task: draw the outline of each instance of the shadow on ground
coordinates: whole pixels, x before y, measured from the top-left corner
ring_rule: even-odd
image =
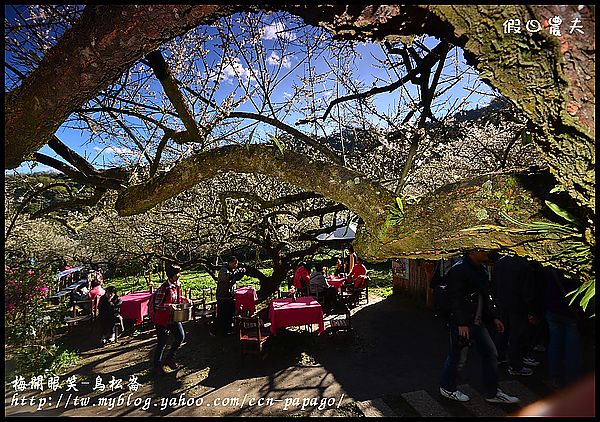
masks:
[[[436,391],[442,366],[447,352],[447,333],[444,324],[433,316],[430,310],[399,296],[392,296],[384,300],[375,300],[357,310],[352,317],[354,336],[332,336],[315,332],[280,330],[277,336],[271,337],[268,352],[263,358],[251,356],[242,358],[236,336],[221,338],[209,336],[207,323],[190,321],[185,323],[186,339],[177,356],[180,369],[158,379],[150,370],[151,357],[156,343],[154,330],[148,327],[140,329],[135,337],[126,335],[116,344],[100,347],[97,334],[87,326],[73,328],[61,341],[68,348],[79,350],[82,364],[60,379],[75,375],[91,384],[78,393],[96,400],[100,397],[116,398],[121,394],[128,395],[127,382],[134,376],[142,386],[133,396],[151,396],[157,399],[148,409],[133,406],[116,408],[104,413],[96,408],[48,409],[35,415],[92,415],[109,414],[113,416],[169,415],[188,416],[212,415],[309,414],[315,408],[300,410],[292,406],[282,414],[284,399],[291,397],[314,397],[320,399],[346,396],[346,403],[393,396],[416,390]],[[240,398],[244,396],[270,397],[281,401],[278,408],[247,409],[242,406],[223,408],[168,406],[168,398]],[[467,383],[477,389],[480,384],[479,360],[475,351],[471,349],[468,363],[458,384]],[[533,376],[520,380],[542,397],[551,392],[545,377],[546,368],[543,364]],[[594,324],[586,339],[586,370],[595,368]],[[99,391],[91,389],[99,375],[106,385],[112,377],[123,380],[123,389]],[[31,409],[7,406],[7,414],[18,410],[22,416]],[[511,379],[504,368],[500,367],[500,380]],[[352,408],[342,406],[348,416],[354,415]],[[9,385],[6,398],[8,404],[13,392]]]

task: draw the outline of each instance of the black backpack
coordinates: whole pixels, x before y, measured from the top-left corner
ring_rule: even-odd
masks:
[[[432,298],[433,300],[433,311],[435,316],[439,318],[446,319],[450,318],[451,310],[450,302],[449,300],[447,290],[447,284],[443,275],[441,275],[440,262],[438,262],[436,269],[429,286],[433,292]]]

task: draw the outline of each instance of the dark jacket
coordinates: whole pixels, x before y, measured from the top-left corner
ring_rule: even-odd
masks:
[[[321,272],[313,271],[310,276],[310,293],[323,293],[326,289],[330,287],[326,280],[325,275]]]
[[[235,283],[242,278],[245,274],[237,270],[231,270],[226,262],[221,268],[218,275],[217,283],[216,298],[217,300],[224,299],[233,299],[236,286]]]
[[[457,325],[470,325],[474,323],[478,302],[478,295],[481,294],[483,299],[482,320],[488,322],[495,318],[498,318],[498,309],[490,290],[488,274],[486,268],[482,265],[476,265],[466,257],[450,268],[444,279],[447,285],[447,292],[451,310],[451,322]]]
[[[574,319],[580,317],[579,310],[577,302],[570,306],[569,304],[571,297],[570,295],[567,299],[566,294],[576,289],[580,284],[575,280],[565,278],[561,272],[551,267],[544,267],[544,273],[546,284],[545,293],[544,297],[546,310],[550,312]]]
[[[109,300],[106,295],[100,297],[98,305],[98,319],[100,323],[105,330],[109,330],[112,326],[118,319],[116,315],[120,312],[121,299],[116,295],[115,295]]]
[[[492,284],[492,292],[500,309],[506,312],[517,312],[540,316],[539,299],[542,295],[542,291],[536,291],[536,281],[534,268],[525,258],[517,256],[502,256],[495,264],[493,268],[491,280]]]

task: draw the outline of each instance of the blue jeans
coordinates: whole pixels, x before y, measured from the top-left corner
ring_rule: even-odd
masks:
[[[488,331],[484,325],[480,326],[472,324],[469,326],[470,332],[470,338],[474,344],[481,358],[483,394],[485,398],[491,398],[496,395],[498,384],[497,351]],[[458,336],[458,327],[454,325],[450,325],[449,342],[449,353],[444,364],[440,386],[446,390],[453,391],[457,391],[456,380],[458,372],[462,370],[466,362],[469,348],[467,344]]]
[[[556,381],[569,384],[577,380],[582,374],[582,349],[580,333],[577,326],[576,319],[547,311],[546,318],[549,330],[549,341],[547,350],[548,358],[549,375]]]
[[[166,357],[165,360],[174,359],[176,352],[185,338],[185,333],[181,322],[175,322],[166,327],[155,325],[158,341],[154,356],[154,366],[158,367],[162,365],[163,361],[162,357],[167,344],[170,331],[174,336],[174,340]]]

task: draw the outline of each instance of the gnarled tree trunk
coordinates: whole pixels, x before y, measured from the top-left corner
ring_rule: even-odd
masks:
[[[593,6],[453,6],[431,5],[409,6],[349,6],[337,5],[276,6],[303,17],[307,22],[322,25],[341,37],[356,38],[367,36],[378,38],[427,33],[438,36],[464,48],[466,59],[480,71],[483,78],[510,100],[530,119],[537,131],[534,141],[554,174],[584,217],[582,242],[592,256],[595,248],[595,148],[594,113],[595,10]],[[498,201],[474,196],[486,184],[455,186],[445,194],[440,193],[406,210],[405,217],[393,225],[389,224],[389,212],[394,206],[393,195],[346,169],[328,166],[323,170],[317,162],[308,163],[310,170],[302,174],[282,171],[281,167],[290,157],[279,160],[276,153],[255,149],[246,155],[240,150],[238,160],[226,148],[220,153],[200,154],[175,167],[172,172],[126,190],[117,205],[122,215],[141,212],[169,196],[168,190],[188,187],[196,180],[191,173],[216,159],[212,172],[231,170],[225,164],[230,164],[238,171],[264,172],[318,192],[346,205],[363,217],[365,223],[356,242],[366,255],[376,260],[397,256],[432,256],[470,247],[503,246],[518,253],[546,259],[560,249],[560,240],[541,238],[511,231],[463,232],[473,224],[497,224]],[[129,66],[164,42],[196,25],[210,22],[235,10],[230,6],[154,6],[87,7],[80,23],[70,30],[44,58],[37,70],[27,77],[20,88],[7,94],[5,101],[5,168],[14,168],[48,142],[69,114],[115,80]],[[530,19],[544,20],[560,14],[566,23],[580,17],[586,34],[570,34],[565,23],[562,37],[555,37],[544,31],[505,34],[502,27],[505,20],[519,18],[523,23]],[[541,195],[522,186],[516,189],[523,196],[514,198],[516,216],[522,221],[534,221],[544,216]],[[585,274],[593,279],[594,263],[573,263],[569,271],[573,274]],[[504,191],[511,178],[491,178],[492,191]]]

